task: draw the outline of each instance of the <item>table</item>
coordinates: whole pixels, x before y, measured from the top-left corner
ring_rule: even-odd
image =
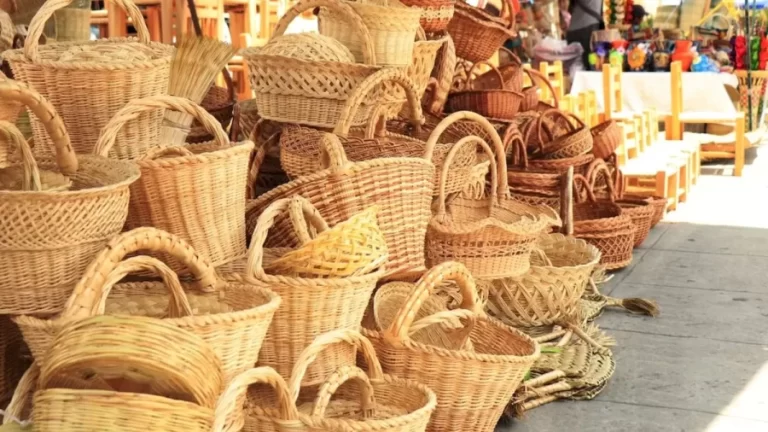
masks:
[[[658,113],[663,115],[671,113],[671,77],[669,72],[624,72],[622,76],[622,87],[623,111],[642,112],[646,109],[655,109]],[[737,111],[724,86],[727,85],[736,88],[738,84],[738,78],[732,74],[724,73],[683,73],[683,111],[687,107],[703,112],[730,113]],[[598,112],[602,112],[604,99],[603,92],[603,77],[601,72],[579,71],[575,75],[570,93],[575,94],[588,90],[595,91],[598,107]]]

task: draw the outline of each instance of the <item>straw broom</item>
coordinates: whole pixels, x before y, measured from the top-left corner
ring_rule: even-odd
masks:
[[[171,64],[169,88],[168,95],[182,97],[190,100],[195,103],[200,104],[210,89],[215,78],[227,64],[235,52],[232,46],[216,40],[208,38],[187,36],[177,49]],[[166,110],[160,136],[161,142],[165,145],[183,145],[186,141],[193,118],[187,114]]]

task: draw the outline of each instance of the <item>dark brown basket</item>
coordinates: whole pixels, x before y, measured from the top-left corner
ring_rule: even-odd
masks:
[[[496,88],[477,89],[474,85],[472,75],[478,66],[487,65],[497,76],[496,82],[502,84],[504,79],[500,71],[487,61],[481,61],[475,63],[468,71],[463,90],[449,94],[446,106],[447,111],[451,112],[464,111],[472,111],[490,119],[505,120],[512,120],[518,112],[523,98],[522,94],[518,92],[504,89],[503,86]]]
[[[614,153],[621,143],[622,135],[621,126],[613,120],[609,120],[595,126],[591,129],[591,133],[593,140],[593,145],[592,152],[596,158],[607,159],[610,155]]]
[[[538,93],[539,89],[539,81],[545,84],[549,89],[552,94],[555,94],[554,88],[548,78],[546,77],[538,71],[530,68],[523,68],[523,72],[528,75],[531,82],[531,85],[522,89],[522,93],[524,97],[520,110],[524,112],[527,111],[539,111],[543,109],[539,104],[539,97]],[[558,107],[558,102],[556,99],[554,108]],[[546,103],[544,108],[548,107]]]
[[[516,36],[515,25],[515,17],[507,0],[503,2],[502,16],[507,18],[494,17],[482,9],[469,5],[460,0],[456,2],[454,16],[448,25],[447,30],[453,39],[458,57],[474,62],[488,60],[501,48],[505,41]]]
[[[518,92],[522,92],[523,88],[523,70],[522,61],[513,53],[505,48],[501,48],[501,51],[505,51],[511,58],[511,63],[498,66],[498,73],[493,70],[490,70],[476,77],[472,84],[475,90],[494,89],[504,88],[502,89]],[[498,77],[501,76],[501,81]]]

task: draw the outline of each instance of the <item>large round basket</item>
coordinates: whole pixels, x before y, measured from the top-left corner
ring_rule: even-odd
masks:
[[[414,39],[419,26],[420,10],[404,6],[399,0],[339,0],[351,7],[358,15],[369,32],[375,55],[376,65],[389,66],[406,66],[412,63],[414,52]],[[366,42],[354,26],[350,26],[347,17],[337,9],[322,7],[318,16],[319,20],[318,27],[321,34],[331,37],[343,43],[353,54],[357,62],[365,62],[368,58],[364,55]]]
[[[250,385],[262,384],[248,392],[249,398],[246,408],[245,424],[229,430],[241,430],[245,432],[279,432],[288,430],[302,432],[354,430],[364,432],[424,432],[437,403],[435,394],[423,385],[384,374],[372,344],[357,332],[350,330],[338,330],[318,336],[301,354],[288,384],[273,369],[265,367],[251,370],[243,374],[224,393],[217,409],[217,420],[228,417],[225,411],[242,408],[234,404],[239,397],[247,392]],[[334,371],[315,393],[313,403],[297,406],[300,394],[303,376],[314,360],[324,352],[341,344],[352,350],[357,349],[367,362],[367,373],[354,366],[343,366]],[[219,432],[223,426],[219,421],[212,430]]]
[[[556,109],[549,109],[541,113],[536,121],[536,126],[539,136],[538,141],[539,147],[534,155],[546,159],[564,159],[577,157],[589,153],[593,148],[593,139],[590,130],[581,119],[571,113],[561,111]],[[547,140],[541,133],[545,130],[544,126],[548,121],[552,124],[560,125],[553,135],[551,140]]]
[[[536,250],[531,257],[531,264],[529,272],[518,278],[503,278],[492,281],[486,308],[491,314],[509,325],[524,327],[534,327],[558,324],[580,324],[580,301],[593,270],[600,258],[599,250],[585,241],[559,234],[548,234],[539,238]]]
[[[217,266],[244,256],[246,251],[244,215],[246,202],[245,194],[249,161],[254,144],[249,141],[232,144],[216,119],[199,106],[185,99],[162,95],[132,101],[119,111],[103,130],[94,152],[103,155],[108,154],[119,132],[127,122],[147,112],[169,109],[189,114],[204,126],[207,131],[215,137],[213,142],[185,147],[157,147],[136,161],[141,173],[140,179],[132,186],[130,211],[126,225],[129,229],[144,226],[156,227],[182,237]],[[171,260],[175,269],[183,269]]]
[[[260,116],[267,119],[281,122],[331,128],[338,123],[345,103],[355,89],[367,78],[381,68],[377,64],[370,33],[360,16],[346,3],[336,0],[301,0],[280,19],[274,34],[274,39],[284,34],[291,21],[305,11],[318,7],[334,10],[346,18],[348,24],[364,43],[364,64],[346,63],[335,61],[307,60],[291,57],[287,51],[284,55],[262,54],[260,48],[247,48],[241,53],[248,64],[249,74]],[[354,125],[364,124],[370,117],[370,111],[382,97],[382,92],[378,91],[365,102],[353,120]]]
[[[456,55],[460,58],[473,62],[489,60],[503,45],[506,40],[516,37],[515,24],[515,18],[509,0],[502,1],[502,18],[493,16],[482,9],[470,5],[461,0],[456,0],[454,17],[449,23],[447,30],[453,39],[456,49]]]
[[[115,4],[127,12],[138,32],[139,39],[106,39],[93,42],[76,42],[58,43],[39,46],[38,42],[45,23],[54,13],[69,4],[72,0],[48,0],[30,23],[29,34],[23,49],[7,51],[3,55],[10,64],[16,79],[26,84],[49,100],[61,115],[64,125],[71,135],[76,153],[90,153],[98,138],[100,129],[126,104],[132,100],[167,93],[171,60],[174,50],[173,46],[150,42],[150,36],[140,10],[129,0],[115,0]],[[143,116],[127,124],[116,139],[116,144],[108,155],[112,158],[134,159],[158,142],[163,112],[157,111]],[[32,118],[36,154],[49,155],[53,146],[41,119]]]
[[[474,281],[466,268],[457,263],[444,263],[429,270],[414,287],[391,323],[381,331],[368,331],[364,333],[371,339],[381,362],[384,372],[403,379],[416,380],[434,390],[438,399],[438,406],[428,426],[427,431],[485,432],[493,430],[513,394],[539,355],[539,345],[527,336],[485,315],[479,301]],[[473,313],[463,315],[471,322],[468,338],[473,350],[453,349],[420,342],[410,338],[412,323],[421,306],[438,284],[444,281],[455,281],[459,286],[462,298],[461,307]]]
[[[377,282],[384,275],[381,269],[357,276],[341,277],[299,277],[267,274],[264,269],[266,251],[264,247],[268,232],[276,237],[284,237],[283,232],[275,232],[273,228],[281,215],[287,212],[292,199],[277,199],[261,213],[256,224],[247,259],[238,265],[229,265],[218,270],[227,279],[238,280],[242,279],[275,290],[283,299],[282,305],[276,314],[260,354],[259,365],[275,368],[282,376],[289,378],[300,354],[317,336],[335,329],[347,329],[358,330],[366,307]],[[302,384],[308,386],[320,384],[340,366],[354,364],[354,351],[341,345],[327,351],[309,370]],[[280,222],[287,222],[292,235],[302,237],[294,233],[291,218],[285,217]],[[329,245],[328,253],[333,254],[337,252]],[[306,203],[305,210],[312,207]]]
[[[0,314],[55,313],[61,310],[73,287],[88,264],[105,244],[122,230],[128,212],[129,186],[139,178],[139,171],[133,164],[96,156],[74,154],[67,131],[55,109],[37,93],[16,81],[0,82],[0,98],[4,101],[21,101],[41,122],[44,129],[50,133],[56,156],[33,158],[28,154],[21,167],[25,180],[32,178],[31,186],[10,190],[0,190],[0,230],[3,234],[0,243]],[[26,146],[26,141],[19,133],[14,140],[12,136],[0,137],[0,148],[15,144],[21,147]],[[65,187],[43,188],[45,178],[41,173],[67,180]],[[37,143],[36,147],[43,147],[45,143]]]

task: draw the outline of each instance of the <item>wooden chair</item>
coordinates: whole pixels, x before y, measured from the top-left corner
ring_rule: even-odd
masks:
[[[684,124],[725,123],[735,125],[734,145],[725,145],[717,151],[701,151],[699,156],[711,158],[725,158],[734,159],[734,176],[742,176],[745,159],[745,151],[747,146],[745,118],[744,113],[738,112],[728,113],[687,111],[683,105],[683,75],[681,66],[679,62],[672,62],[671,67],[672,95],[672,113],[668,124],[671,130],[670,136],[676,140],[682,139]]]
[[[151,41],[161,41],[165,43],[172,43],[172,0],[133,0],[136,5],[140,7],[145,18],[150,35]],[[92,9],[91,18],[91,25],[99,26],[100,37],[127,37],[127,25],[131,23],[130,19],[120,7],[107,0],[102,2],[93,2],[99,6],[104,5],[104,9]]]
[[[252,41],[260,37],[259,32],[259,17],[258,0],[224,0],[224,12],[228,15],[229,19],[230,32],[232,43],[235,48],[244,48],[242,35],[248,34]]]
[[[201,25],[202,31],[205,36],[221,40],[226,40],[225,34],[226,28],[224,13],[224,0],[196,0],[196,11]],[[185,34],[194,34],[194,29],[191,22],[191,15],[185,0],[177,0],[176,7],[176,42],[179,43],[183,38]]]
[[[548,78],[556,94],[551,94],[550,90],[545,86],[541,88],[540,99],[545,102],[551,103],[556,100],[560,100],[564,97],[565,87],[564,74],[562,61],[557,60],[551,64],[544,62],[539,62],[539,72],[543,75]]]

